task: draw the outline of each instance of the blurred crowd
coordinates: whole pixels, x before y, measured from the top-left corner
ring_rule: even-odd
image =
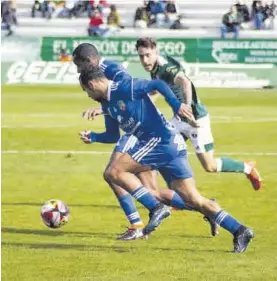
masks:
[[[9,36],[13,34],[12,26],[17,25],[18,23],[16,15],[16,8],[15,1],[3,1],[1,0],[1,29],[7,31],[7,34],[5,35]]]
[[[87,1],[73,0],[67,0],[63,1],[59,0],[35,0],[30,5],[30,13],[31,17],[40,17],[48,19],[57,18],[65,18],[72,19],[82,17],[89,17],[87,31],[89,36],[97,36],[106,37],[114,34],[124,27],[122,23],[121,16],[116,5],[116,0],[112,3],[107,0],[91,0]],[[227,33],[233,33],[234,38],[238,38],[240,29],[274,29],[274,19],[276,15],[276,6],[274,1],[253,1],[252,6],[248,6],[242,1],[237,1],[236,5],[232,5],[230,11],[223,15],[221,27],[220,25],[221,38],[225,38]],[[141,6],[134,10],[133,19],[133,28],[149,28],[184,29],[190,27],[183,25],[182,20],[184,17],[180,12],[175,0],[143,0]],[[13,32],[12,27],[18,24],[16,16],[16,9],[15,0],[5,1],[1,0],[2,29],[6,30],[9,37]]]
[[[182,28],[181,21],[180,22],[181,17],[178,6],[175,2],[175,0],[156,0],[152,1],[144,1],[142,6],[138,8],[135,13],[134,20],[134,27],[141,28],[153,27],[164,28],[172,28],[176,29],[178,28]]]
[[[252,29],[256,30],[267,29],[274,29],[274,20],[277,12],[276,5],[273,1],[253,1],[252,5],[250,8],[242,1],[237,1],[237,3],[231,6],[229,13],[224,14],[222,20],[222,24],[220,28],[221,32],[221,38],[225,38],[227,33],[233,33],[235,39],[239,38],[239,31],[242,29]]]

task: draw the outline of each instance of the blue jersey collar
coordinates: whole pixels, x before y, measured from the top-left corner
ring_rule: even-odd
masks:
[[[99,66],[100,67],[103,63],[105,59],[106,58],[102,57],[101,58],[99,61],[98,67]]]
[[[113,82],[114,81],[109,81],[107,95],[107,100],[110,101],[111,97],[111,86]]]

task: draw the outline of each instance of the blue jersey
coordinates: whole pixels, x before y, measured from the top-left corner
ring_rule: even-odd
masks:
[[[103,136],[109,138],[108,132],[118,132],[118,124],[122,130],[129,134],[133,134],[139,138],[143,135],[161,136],[168,137],[170,134],[170,126],[162,114],[160,113],[152,102],[148,95],[152,91],[157,90],[164,95],[166,99],[176,113],[180,107],[180,103],[165,83],[159,80],[150,81],[142,79],[134,79],[121,64],[111,61],[102,59],[98,65],[108,79],[114,79],[110,81],[108,93],[108,100],[102,102],[102,108],[105,115],[105,120],[107,131],[98,138],[99,134],[95,134],[93,141],[103,142],[103,140]],[[113,141],[107,140],[105,142],[111,142]],[[111,135],[111,139],[115,140]]]
[[[117,121],[118,120],[113,119],[110,115],[107,114],[103,117],[105,118],[105,122],[106,132],[100,133],[95,133],[93,132],[90,137],[92,142],[109,143],[115,143],[119,140],[120,136],[119,125]],[[99,67],[102,71],[106,77],[107,79],[112,80],[116,78],[117,76],[125,74],[125,75],[129,75],[126,69],[120,64],[119,63],[102,58],[99,63]],[[125,147],[125,143],[126,141],[124,138],[124,142],[122,147]]]
[[[99,67],[102,71],[108,80],[112,80],[113,82],[116,78],[118,79],[117,75],[128,75],[130,76],[125,68],[119,63],[109,60],[102,58],[99,62]]]
[[[105,117],[107,132],[102,134],[112,133],[112,126],[114,131],[118,131],[118,126],[128,134],[125,141],[123,140],[124,146],[121,152],[127,152],[136,161],[142,165],[149,166],[155,169],[159,169],[164,178],[169,185],[174,179],[183,179],[192,177],[192,172],[188,163],[186,155],[186,146],[183,139],[168,123],[164,116],[160,113],[152,102],[148,94],[155,90],[159,91],[165,98],[176,115],[181,104],[171,91],[165,82],[158,80],[154,80],[150,81],[142,79],[136,79],[130,76],[123,67],[119,64],[103,60],[100,67],[108,79],[114,80],[110,81],[106,100],[102,102],[102,107]],[[131,134],[137,137],[139,142],[134,139]]]
[[[108,92],[108,101],[102,103],[102,108],[105,114],[108,114],[119,123],[120,128],[126,133],[135,135],[139,138],[147,136],[156,136],[167,137],[171,134],[169,124],[162,114],[158,111],[148,95],[151,91],[158,90],[161,92],[165,91],[165,83],[159,80],[150,81],[142,79],[135,79],[127,75],[117,75],[114,81],[110,81]],[[174,99],[170,96],[171,92],[169,90],[169,96],[167,98],[176,114],[179,108],[179,101]]]

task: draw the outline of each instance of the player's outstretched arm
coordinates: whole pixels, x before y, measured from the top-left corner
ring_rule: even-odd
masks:
[[[133,92],[134,94],[134,98],[136,99],[142,98],[147,94],[153,91],[157,91],[162,95],[164,96],[167,102],[171,107],[172,108],[175,115],[179,115],[187,118],[188,119],[190,124],[195,127],[198,127],[198,125],[190,109],[189,111],[187,105],[181,103],[174,94],[167,84],[163,81],[158,79],[150,81],[141,79],[141,80],[136,83],[134,87],[135,87]]]
[[[90,120],[94,120],[96,116],[102,115],[103,113],[103,112],[102,108],[90,108],[86,110],[82,113],[82,117],[85,119]]]
[[[118,122],[107,115],[105,115],[105,121],[106,131],[102,133],[96,133],[88,130],[80,132],[79,133],[80,138],[84,143],[89,144],[96,142],[103,143],[115,143],[119,140],[120,136],[120,132],[118,124]]]
[[[134,79],[133,85],[133,89],[129,95],[122,95],[122,98],[129,99],[141,99],[145,98],[148,94],[154,91],[158,91],[160,94],[164,96],[167,102],[171,107],[173,110],[174,114],[178,114],[179,109],[181,105],[180,101],[177,99],[171,90],[164,81],[160,80],[159,79],[150,81],[145,79]]]

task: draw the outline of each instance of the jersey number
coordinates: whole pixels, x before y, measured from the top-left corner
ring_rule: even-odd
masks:
[[[177,144],[177,150],[180,151],[185,149],[186,147],[185,141],[184,140],[182,136],[180,135],[176,135],[174,139],[174,143]]]

